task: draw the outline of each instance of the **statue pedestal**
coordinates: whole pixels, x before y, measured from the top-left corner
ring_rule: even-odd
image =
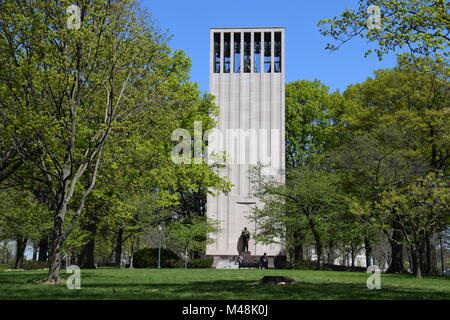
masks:
[[[221,260],[217,263],[216,268],[219,269],[239,269],[239,266],[237,261],[227,260]]]
[[[249,251],[245,251],[243,252],[239,252],[239,256],[244,257],[242,258],[251,257],[251,252]]]

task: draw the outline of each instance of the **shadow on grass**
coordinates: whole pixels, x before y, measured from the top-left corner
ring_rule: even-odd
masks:
[[[170,299],[216,299],[273,300],[324,299],[328,300],[345,299],[351,300],[360,299],[449,299],[450,295],[424,289],[419,289],[415,288],[407,291],[393,287],[387,287],[380,290],[370,290],[366,288],[366,284],[332,283],[322,283],[318,284],[302,282],[299,282],[294,285],[287,285],[283,286],[275,285],[254,285],[252,281],[220,280],[221,281],[198,282],[193,282],[186,284],[155,284],[141,285],[142,290],[141,294],[148,290],[149,296],[145,295],[133,296],[132,290],[135,285],[121,284],[103,284],[103,286],[108,286],[114,289],[117,295],[120,299],[159,299],[163,300]]]
[[[172,300],[176,299],[191,300],[206,300],[210,299],[229,300],[235,299],[250,300],[277,300],[320,299],[333,300],[398,299],[449,299],[450,297],[441,293],[423,289],[405,290],[394,288],[384,288],[380,290],[368,290],[364,285],[354,284],[329,283],[325,284],[298,283],[294,285],[279,286],[275,285],[253,285],[247,281],[240,281],[220,280],[222,281],[194,282],[186,284],[135,284],[113,283],[90,283],[82,285],[82,290],[67,290],[64,285],[47,289],[39,288],[39,296],[33,297],[33,292],[24,288],[17,288],[9,293],[18,298],[27,296],[31,293],[30,299],[117,299]]]
[[[0,272],[0,284],[29,284],[43,279],[47,277],[49,271],[43,270],[36,271],[22,271],[4,272]],[[100,277],[105,278],[109,277],[110,278],[114,278],[114,275],[106,275],[104,274],[98,275],[87,273],[83,273],[83,278],[89,278]],[[61,270],[60,276],[64,279],[66,279],[72,274],[68,273],[65,273],[65,270]]]
[[[193,281],[185,283],[156,283],[146,280],[142,282],[130,283],[125,279],[113,279],[114,276],[103,274],[83,274],[82,290],[68,290],[64,284],[54,286],[36,285],[32,282],[42,279],[47,273],[43,271],[38,273],[15,273],[13,277],[11,274],[0,273],[0,299],[127,299],[150,300],[174,300],[178,299],[189,300],[193,299],[204,300],[214,299],[227,300],[239,299],[246,300],[275,300],[280,299],[287,300],[310,299],[340,300],[393,299],[450,299],[450,293],[426,288],[420,288],[420,283],[413,287],[398,286],[389,284],[383,285],[381,290],[367,290],[365,281],[353,283],[325,282],[314,283],[310,282],[298,282],[293,285],[264,285],[254,284],[254,281],[240,280]]]

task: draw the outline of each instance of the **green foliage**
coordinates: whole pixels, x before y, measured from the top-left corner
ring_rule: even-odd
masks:
[[[339,233],[350,239],[355,230],[360,229],[367,239],[375,240],[380,230],[394,243],[404,243],[406,235],[399,228],[401,218],[393,212],[382,219],[376,208],[386,192],[400,191],[432,172],[443,172],[448,176],[450,160],[450,151],[448,106],[450,82],[448,76],[448,64],[427,58],[416,58],[415,61],[403,57],[398,59],[398,65],[393,69],[374,71],[374,78],[368,78],[365,82],[349,86],[343,95],[344,101],[334,107],[333,113],[336,117],[335,134],[338,138],[332,152],[329,156],[333,164],[333,170],[341,173],[343,190],[352,200],[352,213],[365,212],[357,215],[357,223],[351,228],[342,229],[337,218],[333,229],[337,227],[344,231]]]
[[[6,264],[0,264],[0,271],[3,271],[11,268],[12,267]]]
[[[443,170],[447,173],[449,166],[449,136],[448,105],[450,84],[445,75],[449,65],[426,59],[421,59],[421,66],[414,65],[400,58],[395,69],[375,71],[375,76],[362,83],[350,86],[344,93],[345,103],[336,107],[335,113],[339,115],[336,133],[340,138],[332,156],[338,167],[343,169],[348,179],[348,187],[352,187],[355,192],[365,199],[375,199],[377,193],[390,186],[406,185],[416,177],[425,174],[429,170]]]
[[[333,96],[328,94],[328,88],[318,80],[312,81],[302,80],[286,84],[286,156],[287,168],[291,169],[303,164],[318,161],[327,149],[331,137],[328,131],[331,125],[329,112],[332,99]]]
[[[258,231],[255,239],[259,242],[267,244],[272,243],[279,243],[285,245],[291,266],[295,258],[295,249],[307,242],[312,229],[316,232],[322,232],[327,221],[320,217],[325,215],[323,209],[321,213],[315,212],[314,218],[309,218],[298,209],[294,200],[287,192],[294,190],[297,186],[302,184],[299,177],[295,178],[295,174],[307,168],[315,171],[325,173],[321,169],[329,151],[333,145],[335,139],[333,118],[336,104],[342,103],[343,97],[337,92],[329,95],[329,88],[318,80],[312,81],[301,80],[287,84],[286,89],[286,157],[287,176],[286,187],[279,186],[273,181],[262,176],[260,169],[253,170],[251,179],[256,186],[256,194],[264,204],[264,207],[255,209],[252,217],[258,225]],[[334,184],[337,190],[337,179],[332,179]]]
[[[158,264],[158,254],[159,248],[144,248],[135,252],[133,256],[133,266],[136,268],[156,268]],[[161,248],[161,268],[171,268],[176,267],[180,259],[175,253],[170,250],[165,248]]]
[[[205,258],[201,259],[193,259],[189,261],[189,265],[188,266],[189,268],[198,269],[202,269],[211,268],[213,264],[214,260],[213,258]]]
[[[430,173],[426,177],[419,179],[414,183],[402,188],[389,190],[383,193],[380,200],[377,204],[377,215],[381,222],[389,224],[393,218],[400,223],[401,230],[405,235],[403,242],[404,246],[412,251],[420,249],[426,239],[436,231],[440,230],[448,225],[446,222],[450,214],[450,189],[448,184],[448,180],[442,174]]]
[[[95,186],[101,166],[106,163],[107,169],[124,168],[123,172],[115,172],[114,186],[119,190],[112,194],[109,202],[117,207],[124,204],[116,202],[128,182],[133,181],[132,187],[136,186],[134,177],[139,170],[128,170],[121,162],[111,163],[111,156],[129,161],[136,141],[142,141],[137,148],[154,143],[155,147],[145,154],[161,155],[162,147],[171,145],[161,143],[181,121],[182,111],[195,109],[202,102],[195,84],[189,82],[190,61],[181,51],[173,52],[167,46],[168,36],[157,29],[148,15],[141,10],[137,1],[131,0],[105,2],[101,0],[79,3],[83,16],[80,30],[71,30],[65,27],[66,16],[65,9],[70,5],[70,1],[49,2],[45,1],[17,2],[7,0],[0,3],[0,20],[10,27],[0,29],[0,63],[5,67],[0,70],[0,90],[1,120],[13,127],[14,140],[28,142],[17,146],[24,157],[30,159],[15,178],[30,191],[35,191],[41,202],[46,203],[56,219],[54,230],[51,277],[57,279],[59,247],[75,228],[77,222],[83,214],[87,198]],[[155,166],[158,161],[152,161],[150,165]],[[128,215],[129,210],[120,210]]]
[[[76,256],[79,250],[79,248],[86,244],[89,240],[90,239],[90,235],[87,231],[82,229],[78,224],[66,239],[65,239],[62,250],[63,253],[68,255],[69,256]]]
[[[305,260],[296,260],[293,265],[292,268],[292,269],[297,270],[314,270],[316,267],[316,263],[315,261]]]
[[[47,262],[37,261],[28,260],[24,260],[21,265],[21,268],[25,270],[34,270],[47,269],[49,268],[49,264]]]
[[[355,37],[362,37],[377,43],[378,47],[375,51],[379,58],[389,52],[405,48],[413,54],[426,56],[437,54],[447,58],[449,54],[450,39],[448,30],[450,22],[449,7],[448,1],[443,0],[358,0],[358,7],[354,9],[348,8],[341,14],[331,19],[327,19],[319,21],[320,31],[323,35],[332,37],[338,44],[327,44],[327,49],[336,50],[343,44]],[[367,10],[370,5],[376,5],[380,7],[382,15],[381,22],[381,30],[370,30],[366,27],[369,16]],[[365,55],[369,54],[374,50],[368,50]]]
[[[191,221],[177,221],[170,226],[170,232],[169,237],[174,241],[180,255],[183,254],[185,261],[185,268],[190,258],[194,252],[204,252],[206,248],[206,245],[213,243],[214,239],[211,237],[219,230],[216,222],[204,217],[194,216]]]
[[[19,237],[23,237],[30,238],[35,240],[40,238],[52,225],[52,215],[49,210],[35,200],[33,196],[28,192],[10,189],[2,190],[0,188],[0,239],[4,240]]]
[[[274,268],[277,269],[285,269],[289,267],[288,264],[287,257],[285,256],[279,255],[274,257]]]
[[[421,278],[421,256],[425,249],[426,242],[435,232],[439,231],[448,226],[448,218],[450,215],[450,192],[448,182],[448,177],[432,172],[423,178],[419,178],[415,182],[403,187],[391,188],[381,193],[379,200],[376,202],[373,209],[356,204],[351,208],[354,212],[363,216],[373,224],[385,231],[390,229],[401,233],[402,237],[394,240],[410,251],[414,261],[415,270],[417,278]]]
[[[265,244],[280,243],[286,247],[291,265],[293,261],[293,255],[289,254],[295,245],[294,238],[294,232],[303,233],[307,230],[311,232],[315,246],[319,256],[317,267],[320,267],[319,263],[322,253],[322,234],[327,223],[334,223],[331,217],[335,214],[341,213],[346,207],[345,196],[339,191],[339,177],[334,173],[318,167],[308,166],[301,166],[287,172],[286,184],[281,184],[261,174],[261,167],[256,167],[252,170],[251,181],[256,186],[254,194],[265,205],[254,209],[251,218],[257,225],[256,240]]]

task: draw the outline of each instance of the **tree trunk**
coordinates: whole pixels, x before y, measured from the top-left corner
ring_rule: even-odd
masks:
[[[402,238],[402,236],[401,231],[397,230],[394,230],[392,235],[392,239],[389,239],[389,240],[391,247],[391,253],[392,257],[391,262],[386,272],[387,273],[400,273],[404,272],[403,259],[403,247],[399,243]]]
[[[323,253],[322,244],[319,238],[318,240],[317,238],[316,242],[317,260],[316,268],[319,270],[321,270],[322,266],[322,259]]]
[[[303,235],[299,233],[294,233],[294,243],[295,241],[294,250],[294,254],[295,260],[303,261],[303,257],[304,253],[303,246],[304,235]]]
[[[22,265],[24,258],[24,254],[26,247],[28,239],[27,238],[23,238],[19,237],[16,240],[16,256],[15,267],[16,269],[20,269],[22,266]]]
[[[333,265],[334,263],[335,256],[334,252],[335,248],[334,243],[333,241],[330,241],[328,247],[329,253],[327,259],[328,264]]]
[[[129,268],[132,269],[134,268],[133,263],[133,257],[135,250],[135,244],[137,241],[133,238],[135,237],[131,237],[131,250],[129,260]]]
[[[351,248],[351,265],[352,271],[354,271],[355,265],[355,249],[353,245]]]
[[[286,261],[288,265],[292,266],[295,259],[295,247],[294,243],[293,236],[292,234],[288,234],[286,238],[285,249],[286,247]]]
[[[185,253],[185,264],[184,265],[185,269],[187,269],[188,263],[188,251],[186,248]]]
[[[366,237],[365,236],[364,243],[365,247],[365,251],[366,267],[372,266],[371,265],[372,250],[369,239]]]
[[[443,274],[445,270],[444,253],[443,246],[443,242],[442,240],[444,231],[442,230],[439,235],[440,250],[441,270],[442,274]]]
[[[323,252],[323,250],[320,236],[315,227],[315,225],[314,221],[310,218],[308,216],[308,221],[311,231],[312,231],[315,242],[316,255],[317,255],[316,269],[319,270],[321,269],[321,264]]]
[[[61,250],[63,239],[63,218],[62,218],[65,214],[65,209],[59,209],[56,217],[55,218],[53,231],[52,236],[52,247],[50,257],[50,267],[48,277],[41,282],[51,284],[56,284],[62,282],[62,278],[60,277],[61,259]]]
[[[436,235],[433,233],[427,238],[426,243],[426,262],[427,260],[426,274],[431,275],[436,275],[439,273],[438,270],[437,256],[436,243]]]
[[[421,252],[416,250],[414,253],[415,259],[415,274],[418,279],[422,278],[421,267]]]
[[[423,274],[427,274],[428,272],[427,258],[426,241],[425,241],[421,244],[422,246],[420,250],[420,263],[421,273]]]
[[[117,245],[116,244],[117,240],[117,236],[118,236],[117,232],[114,232],[114,235],[112,241],[112,248],[111,252],[109,256],[109,264],[111,265],[115,265],[116,263],[115,264],[116,249]]]
[[[116,248],[116,258],[115,256],[116,267],[119,268],[121,267],[121,259],[122,251],[123,233],[123,228],[119,228],[118,233],[117,231]]]
[[[416,256],[417,254],[414,250],[413,253],[412,251],[410,255],[411,257],[411,270],[413,274],[416,274],[417,266],[417,261],[418,261]]]
[[[408,252],[408,257],[409,267],[409,271],[410,269],[413,274],[414,272],[414,266],[415,264],[413,256],[411,252]]]
[[[87,269],[96,269],[95,262],[95,244],[96,240],[97,226],[95,223],[92,223],[87,226],[84,228],[90,232],[90,239],[83,247],[80,255],[79,264],[80,268]]]
[[[343,246],[342,251],[342,264],[345,268],[346,266],[346,250],[345,246]]]
[[[136,247],[136,251],[140,249],[141,242],[140,238],[138,238]]]
[[[315,240],[316,254],[317,256],[316,269],[319,270],[321,269],[321,264],[322,260],[323,250],[321,240],[319,235],[315,230],[313,233]]]
[[[425,265],[424,265],[422,270],[424,274],[429,275],[431,272],[431,252],[430,235],[425,241],[425,255],[424,259]]]
[[[47,262],[48,254],[48,244],[49,246],[48,237],[46,236],[44,237],[42,237],[39,242],[39,249],[38,260],[43,262]]]
[[[81,269],[96,269],[94,256],[95,246],[95,238],[91,238],[82,248],[82,250],[78,263]]]
[[[33,261],[37,261],[38,245],[33,239],[33,254],[32,259]]]
[[[0,264],[7,264],[8,262],[8,251],[9,253],[7,246],[7,242],[5,241],[1,241],[0,259]]]

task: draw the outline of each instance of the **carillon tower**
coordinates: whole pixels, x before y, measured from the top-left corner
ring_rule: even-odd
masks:
[[[227,259],[237,256],[242,249],[240,236],[245,226],[251,234],[248,250],[254,256],[259,256],[266,252],[269,257],[283,254],[281,246],[277,245],[263,246],[254,242],[253,237],[256,225],[246,217],[253,207],[262,205],[251,194],[249,171],[250,166],[260,163],[265,164],[265,173],[272,176],[280,182],[284,182],[285,164],[285,29],[281,27],[269,27],[267,28],[212,28],[210,35],[210,93],[216,97],[215,103],[220,107],[220,113],[217,119],[217,128],[222,138],[220,145],[227,155],[227,164],[220,174],[228,179],[234,185],[231,192],[227,195],[220,194],[216,197],[209,196],[207,202],[207,212],[209,217],[219,222],[221,230],[216,237],[216,242],[207,248],[207,255],[216,257],[215,263],[222,259]]]

